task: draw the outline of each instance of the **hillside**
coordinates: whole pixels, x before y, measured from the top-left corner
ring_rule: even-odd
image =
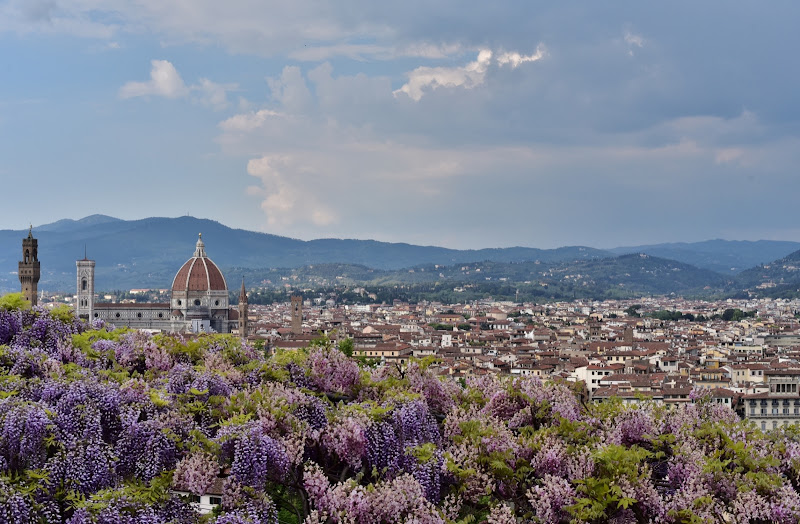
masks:
[[[689,243],[666,243],[662,244],[615,248],[608,250],[616,254],[628,254],[643,253],[658,257],[675,260],[727,275],[734,275],[747,269],[785,256],[794,251],[800,249],[800,242],[762,240],[756,241],[733,241],[716,239],[701,242]]]
[[[746,291],[752,295],[762,297],[782,297],[791,298],[800,296],[800,250],[772,262],[754,267],[739,274],[735,280],[736,287]]]
[[[323,263],[359,263],[372,268],[389,270],[426,264],[449,264],[493,260],[503,262],[538,260],[552,262],[608,256],[608,252],[586,247],[565,247],[549,250],[519,247],[497,249],[461,250],[368,240],[324,239],[305,241],[274,235],[230,228],[218,222],[190,217],[155,218],[127,221],[95,214],[80,220],[64,220],[33,228],[39,241],[42,272],[40,288],[45,290],[70,289],[74,286],[75,260],[83,257],[85,247],[89,257],[97,261],[97,289],[141,287],[168,287],[177,270],[193,252],[198,232],[202,232],[210,257],[224,270],[233,267],[266,268],[292,268]],[[16,289],[17,283],[15,272],[20,255],[20,242],[27,231],[2,230],[0,234],[0,291]]]
[[[428,265],[399,270],[377,270],[358,265],[328,264],[291,268],[259,270],[232,269],[232,275],[243,276],[254,285],[277,289],[288,283],[297,288],[317,288],[351,286],[363,286],[374,289],[402,286],[409,291],[398,296],[418,297],[426,296],[446,301],[457,301],[489,295],[506,297],[513,296],[528,300],[586,298],[621,298],[667,294],[699,295],[719,292],[727,283],[725,277],[710,271],[674,261],[641,254],[607,258],[557,263],[528,262],[510,263],[489,261],[447,266]]]
[[[190,217],[167,218],[159,217],[129,221],[96,214],[79,220],[62,220],[33,228],[39,242],[42,265],[41,290],[70,290],[74,287],[75,261],[85,254],[97,261],[97,289],[168,288],[178,268],[192,254],[198,231],[203,233],[209,255],[222,268],[231,283],[243,276],[254,285],[281,287],[287,284],[311,286],[333,286],[345,283],[371,286],[465,284],[495,295],[503,285],[513,285],[532,296],[552,298],[634,296],[652,294],[681,294],[733,296],[754,292],[760,296],[794,296],[800,286],[800,252],[790,253],[800,245],[792,242],[711,240],[706,242],[665,244],[608,250],[577,246],[546,250],[522,247],[457,250],[439,247],[349,239],[322,239],[306,241],[228,227],[215,221]],[[19,289],[16,273],[24,231],[1,230],[0,235],[0,293]],[[648,257],[627,252],[636,248]],[[740,271],[744,264],[752,264],[752,269]],[[756,265],[777,259],[775,263]]]

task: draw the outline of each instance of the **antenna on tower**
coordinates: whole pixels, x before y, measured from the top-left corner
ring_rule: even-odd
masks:
[[[85,249],[84,260],[85,260],[89,259],[87,257],[87,245],[85,242]]]

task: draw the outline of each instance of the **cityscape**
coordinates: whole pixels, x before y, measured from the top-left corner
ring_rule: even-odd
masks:
[[[352,355],[380,365],[403,367],[413,360],[434,357],[430,369],[448,378],[497,374],[581,383],[587,400],[601,402],[614,398],[630,403],[647,403],[669,406],[691,403],[700,392],[736,411],[742,418],[754,421],[764,431],[800,422],[800,299],[756,299],[707,301],[668,297],[640,297],[635,299],[555,301],[541,304],[485,299],[462,303],[418,302],[369,303],[367,290],[357,287],[352,292],[366,299],[364,303],[340,304],[335,293],[289,293],[291,300],[270,305],[249,304],[244,278],[237,296],[230,290],[235,305],[228,306],[229,291],[223,274],[206,253],[201,233],[193,256],[177,272],[171,290],[132,289],[122,294],[135,298],[119,299],[114,295],[95,296],[94,261],[85,258],[76,262],[78,283],[75,295],[52,294],[50,305],[65,301],[73,306],[77,317],[151,332],[198,333],[232,333],[270,354],[306,348],[321,336],[348,342]],[[29,277],[42,271],[36,255],[38,244],[31,231],[23,242],[24,260],[20,261],[19,276],[25,300],[39,302]],[[139,298],[153,296],[169,302],[142,302]]]
[[[800,515],[800,147],[798,2],[619,2],[418,2],[227,0],[0,0],[0,524],[799,524]]]

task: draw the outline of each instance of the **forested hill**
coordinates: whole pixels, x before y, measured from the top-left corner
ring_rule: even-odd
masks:
[[[749,294],[761,297],[786,298],[793,298],[800,297],[800,251],[795,251],[787,256],[766,264],[762,264],[742,272],[735,278],[735,286]]]
[[[401,270],[376,270],[359,265],[337,264],[326,264],[293,268],[256,270],[252,269],[233,268],[230,273],[237,278],[244,276],[247,282],[279,290],[288,281],[295,287],[318,289],[341,287],[365,286],[379,296],[415,300],[426,298],[449,302],[457,302],[489,295],[506,299],[515,297],[521,300],[538,300],[585,298],[607,299],[659,295],[708,296],[718,294],[729,284],[725,277],[713,272],[678,262],[642,254],[607,258],[557,263],[528,262],[510,263],[489,261],[448,266],[425,265]],[[380,290],[399,288],[403,290],[388,295]]]
[[[784,257],[795,251],[800,249],[800,242],[763,240],[755,241],[736,241],[715,239],[706,241],[690,243],[670,243],[629,247],[621,247],[608,250],[618,255],[643,253],[658,257],[674,260],[717,272],[724,275],[734,275],[753,267],[762,264]]]
[[[705,242],[641,246],[640,252],[613,256],[635,248],[606,250],[577,246],[549,250],[523,247],[471,250],[454,250],[440,247],[346,239],[323,239],[307,241],[231,228],[214,221],[189,217],[144,219],[129,221],[96,214],[80,220],[65,220],[34,227],[42,267],[41,290],[73,290],[75,278],[75,260],[82,258],[85,252],[97,262],[97,289],[168,288],[178,268],[192,255],[198,232],[202,232],[209,256],[222,268],[231,283],[244,275],[252,285],[281,285],[281,278],[291,279],[292,284],[326,285],[348,283],[378,285],[411,284],[480,284],[488,289],[500,282],[530,286],[546,297],[607,297],[672,293],[715,296],[754,293],[765,297],[797,292],[800,281],[798,253],[790,254],[800,243],[764,241],[752,242],[715,240]],[[18,289],[17,264],[21,257],[20,246],[28,231],[1,230],[0,235],[0,293]],[[740,265],[758,260],[756,268],[739,272]],[[521,238],[519,243],[531,243],[535,240]]]
[[[359,263],[377,269],[396,269],[424,264],[450,264],[491,260],[503,262],[538,260],[551,263],[610,255],[606,251],[585,247],[564,247],[550,250],[520,247],[496,249],[462,250],[367,240],[327,239],[305,241],[268,234],[230,228],[215,221],[190,217],[155,218],[127,221],[99,215],[94,215],[77,221],[63,220],[47,225],[34,227],[34,234],[39,240],[39,257],[42,263],[41,289],[70,289],[74,286],[75,260],[83,258],[85,246],[89,257],[97,261],[97,288],[168,287],[178,269],[193,253],[198,232],[202,232],[209,256],[221,267],[241,267],[260,268],[283,267],[291,268],[322,263]],[[21,241],[28,231],[2,230],[0,234],[0,289],[15,289],[18,285],[15,273],[20,256]]]

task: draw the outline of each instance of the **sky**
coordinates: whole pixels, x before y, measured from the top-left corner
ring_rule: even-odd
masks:
[[[520,246],[547,248],[569,245],[608,247],[718,238],[800,240],[800,60],[799,3],[794,1],[597,2],[361,0],[271,2],[267,0],[0,0],[0,175],[3,212],[0,229],[14,229],[100,213],[125,219],[189,215],[217,220],[228,226],[304,239],[339,237],[465,248]]]

